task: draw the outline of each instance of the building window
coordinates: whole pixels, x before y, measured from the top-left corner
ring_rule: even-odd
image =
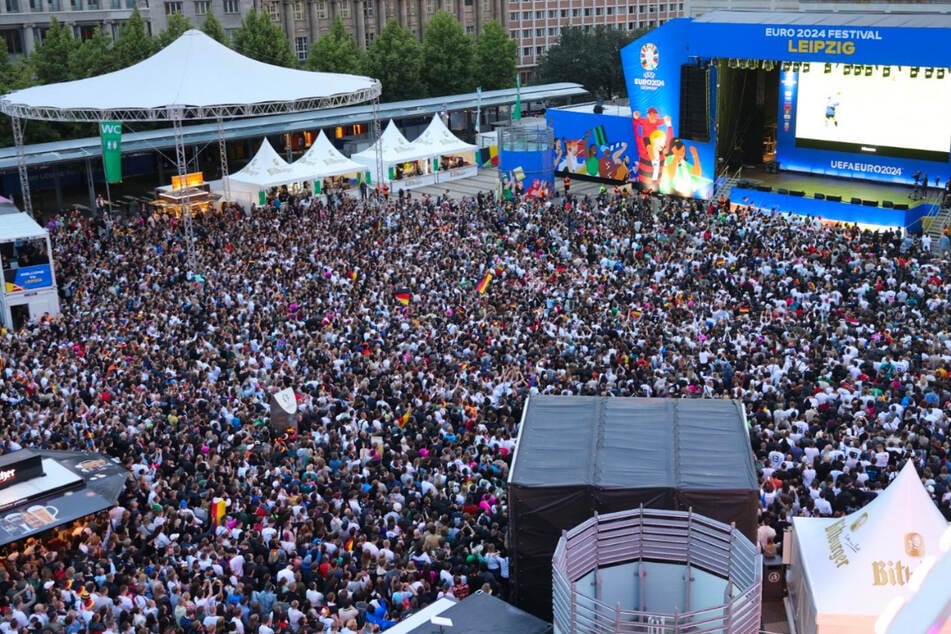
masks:
[[[523,29],[522,32],[522,38],[528,38],[532,35],[530,29]]]
[[[50,12],[59,11],[61,10],[61,0],[48,0],[48,9]]]
[[[471,6],[474,4],[473,0],[464,0],[464,5],[467,6]]]
[[[558,36],[559,34],[559,29],[556,27],[552,27],[548,28],[548,35],[551,36]]]
[[[71,0],[70,4],[73,11],[74,10],[82,10],[82,0]],[[10,6],[10,2],[8,0],[8,7]],[[17,2],[14,2],[15,7],[16,6]]]
[[[6,0],[6,9],[7,13],[19,13],[20,11],[19,0]],[[9,44],[8,49],[9,51]]]
[[[340,3],[340,17],[343,19],[349,19],[351,15],[351,3],[348,1],[344,1]]]
[[[606,10],[606,15],[610,16],[613,15],[613,7],[607,7]]]
[[[602,8],[599,7],[595,9],[595,15],[597,16],[601,16],[602,14]]]
[[[513,22],[517,20],[518,14],[517,12],[510,12],[509,17],[509,22]]]
[[[86,5],[86,9],[89,10],[97,10],[100,8],[99,4],[99,0],[87,0]]]
[[[474,26],[472,25],[466,25],[466,33],[471,35],[474,34],[475,30]]]
[[[571,13],[572,17],[579,17],[580,15],[580,9],[576,8],[574,8]]]
[[[544,19],[544,12],[542,11],[536,11],[535,14],[535,19],[538,20]]]
[[[518,31],[516,30],[512,30],[510,33],[510,37],[517,40],[518,38]]]
[[[195,16],[203,16],[208,14],[210,6],[210,0],[197,0],[195,3]]]
[[[366,42],[366,48],[369,48],[376,36],[376,33],[371,31],[367,31],[365,34]]]
[[[583,11],[584,18],[585,17],[590,17],[591,13],[591,9],[589,8],[585,8]]]
[[[646,8],[645,5],[640,5],[638,8],[638,12],[640,13],[644,13],[646,12]]]
[[[536,28],[535,31],[535,36],[538,37],[543,37],[546,31],[542,28]]]
[[[280,5],[276,2],[270,2],[266,5],[267,11],[272,21],[279,24],[281,18]]]
[[[224,12],[227,14],[235,14],[240,13],[239,0],[224,0]]]
[[[299,36],[294,39],[295,45],[295,53],[299,61],[306,61],[309,51],[309,41],[307,36]]]
[[[13,30],[8,30],[0,31],[0,35],[9,55],[20,55],[24,53],[22,34],[18,28]],[[7,0],[6,7],[10,12],[11,0]],[[17,6],[16,0],[12,1],[13,6]]]
[[[29,5],[31,12],[43,12],[43,5],[42,0],[30,0]]]
[[[317,17],[320,19],[327,19],[327,0],[319,0],[317,3]]]
[[[183,12],[182,1],[176,1],[174,2],[165,2],[165,15],[168,16],[175,14],[181,15]]]
[[[522,14],[522,20],[526,20],[526,21],[531,19],[531,12],[527,11],[523,11]]]
[[[300,0],[296,0],[294,7],[294,19],[297,21],[303,21],[305,18],[305,8],[304,3]]]
[[[374,15],[374,9],[373,2],[367,1],[363,1],[363,11],[365,18],[372,18]]]
[[[523,57],[530,57],[531,55],[531,47],[525,47],[522,49],[522,53]]]

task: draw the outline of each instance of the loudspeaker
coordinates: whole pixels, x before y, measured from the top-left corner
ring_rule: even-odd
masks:
[[[842,199],[841,196],[835,195],[829,195],[825,197],[828,201],[837,202],[841,202]]]
[[[593,109],[594,114],[603,114],[604,110],[604,106],[600,104],[596,104]]]
[[[908,204],[903,203],[899,203],[894,205],[894,209],[897,210],[907,211],[909,208]]]
[[[826,198],[825,194],[824,194],[820,192],[816,192],[813,197],[817,200],[825,200]]]
[[[772,192],[772,187],[770,186],[764,185],[760,185],[756,187],[757,190],[763,192]]]
[[[872,200],[863,200],[862,203],[863,206],[876,207],[878,207],[879,203],[878,201]]]
[[[888,200],[884,200],[881,205],[883,208],[887,208],[891,209],[895,207],[893,202]]]
[[[795,190],[797,191],[790,191],[790,195],[793,196],[801,197],[805,196],[805,192],[800,190]]]
[[[787,189],[783,188],[779,188],[777,191],[778,194],[784,195],[788,195],[789,193],[789,191]]]
[[[708,87],[709,83],[708,69],[694,64],[686,64],[681,66],[680,126],[680,138],[703,142],[710,141],[709,118],[710,108]]]
[[[851,204],[855,205],[859,205],[863,204],[861,199],[856,197],[852,197],[851,200]]]

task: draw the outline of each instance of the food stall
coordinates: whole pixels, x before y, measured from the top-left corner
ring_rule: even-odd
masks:
[[[427,151],[432,158],[433,167],[435,172],[435,183],[446,182],[474,176],[478,173],[478,167],[475,159],[478,146],[467,143],[457,137],[447,128],[440,115],[436,114],[427,128],[412,144],[419,149]]]
[[[430,150],[413,145],[403,135],[391,119],[386,128],[376,143],[368,148],[351,156],[352,160],[364,166],[373,176],[374,182],[388,183],[393,191],[429,185],[435,183],[435,178]],[[382,150],[383,168],[384,172],[381,176],[376,174],[376,152],[378,143]]]

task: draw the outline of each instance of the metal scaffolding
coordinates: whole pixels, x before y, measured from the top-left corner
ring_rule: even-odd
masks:
[[[11,117],[13,135],[17,153],[18,171],[22,201],[23,211],[33,217],[33,212],[31,196],[29,185],[28,169],[26,165],[25,154],[23,148],[23,133],[21,120],[18,116]]]
[[[231,200],[229,171],[227,150],[227,146],[224,134],[224,120],[220,116],[217,121],[219,152],[219,157],[221,169],[221,175],[224,198],[227,202]]]

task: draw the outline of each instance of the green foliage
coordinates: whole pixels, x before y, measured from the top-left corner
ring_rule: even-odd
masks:
[[[464,31],[462,26],[452,14],[439,10],[425,27],[422,49],[423,67],[425,71],[425,79],[429,95],[438,96],[470,92],[474,89],[473,80],[473,41]]]
[[[423,97],[425,88],[421,81],[422,69],[421,45],[411,31],[398,25],[395,20],[390,20],[379,36],[373,41],[365,58],[364,73],[369,76],[381,81],[382,85],[381,101],[396,101]]]
[[[97,26],[91,38],[81,42],[71,50],[68,60],[69,79],[81,79],[96,76],[115,70],[113,63],[113,54],[111,48],[111,42]]]
[[[9,58],[6,47],[0,46],[0,94],[5,94],[12,91],[28,87],[31,82],[32,69],[29,63],[23,59],[14,61]],[[11,122],[9,117],[0,115],[0,147],[12,146],[13,142]]]
[[[137,8],[134,8],[130,17],[120,28],[112,49],[115,67],[119,69],[131,66],[151,56],[155,51],[155,41],[148,33],[145,23]]]
[[[174,13],[168,17],[166,29],[161,32],[158,37],[158,49],[164,48],[173,42],[192,27],[188,18],[178,13]]]
[[[475,83],[484,90],[497,90],[511,87],[516,74],[516,64],[517,44],[497,21],[491,20],[484,25],[482,33],[476,38],[475,47]]]
[[[558,44],[548,49],[537,69],[536,80],[540,83],[547,83],[568,81],[582,84],[592,94],[608,98],[614,95],[622,96],[627,93],[620,63],[620,49],[643,34],[643,32],[629,32],[598,25],[594,30],[587,32],[578,27],[564,29]]]
[[[242,21],[241,27],[234,33],[233,42],[234,49],[241,54],[259,61],[275,65],[294,68],[298,66],[298,62],[292,51],[289,41],[281,27],[273,22],[267,12],[262,12],[252,9]]]
[[[213,13],[208,13],[202,26],[202,30],[205,34],[219,42],[226,45],[229,43],[227,35],[221,24]]]
[[[37,83],[42,84],[62,82],[71,79],[70,58],[75,56],[81,45],[79,41],[73,38],[71,28],[62,24],[56,18],[52,16],[49,27],[41,44],[31,56],[31,63]]]
[[[308,70],[338,73],[360,74],[363,64],[363,52],[358,46],[355,39],[347,30],[339,16],[335,18],[331,31],[312,44],[306,63]]]

